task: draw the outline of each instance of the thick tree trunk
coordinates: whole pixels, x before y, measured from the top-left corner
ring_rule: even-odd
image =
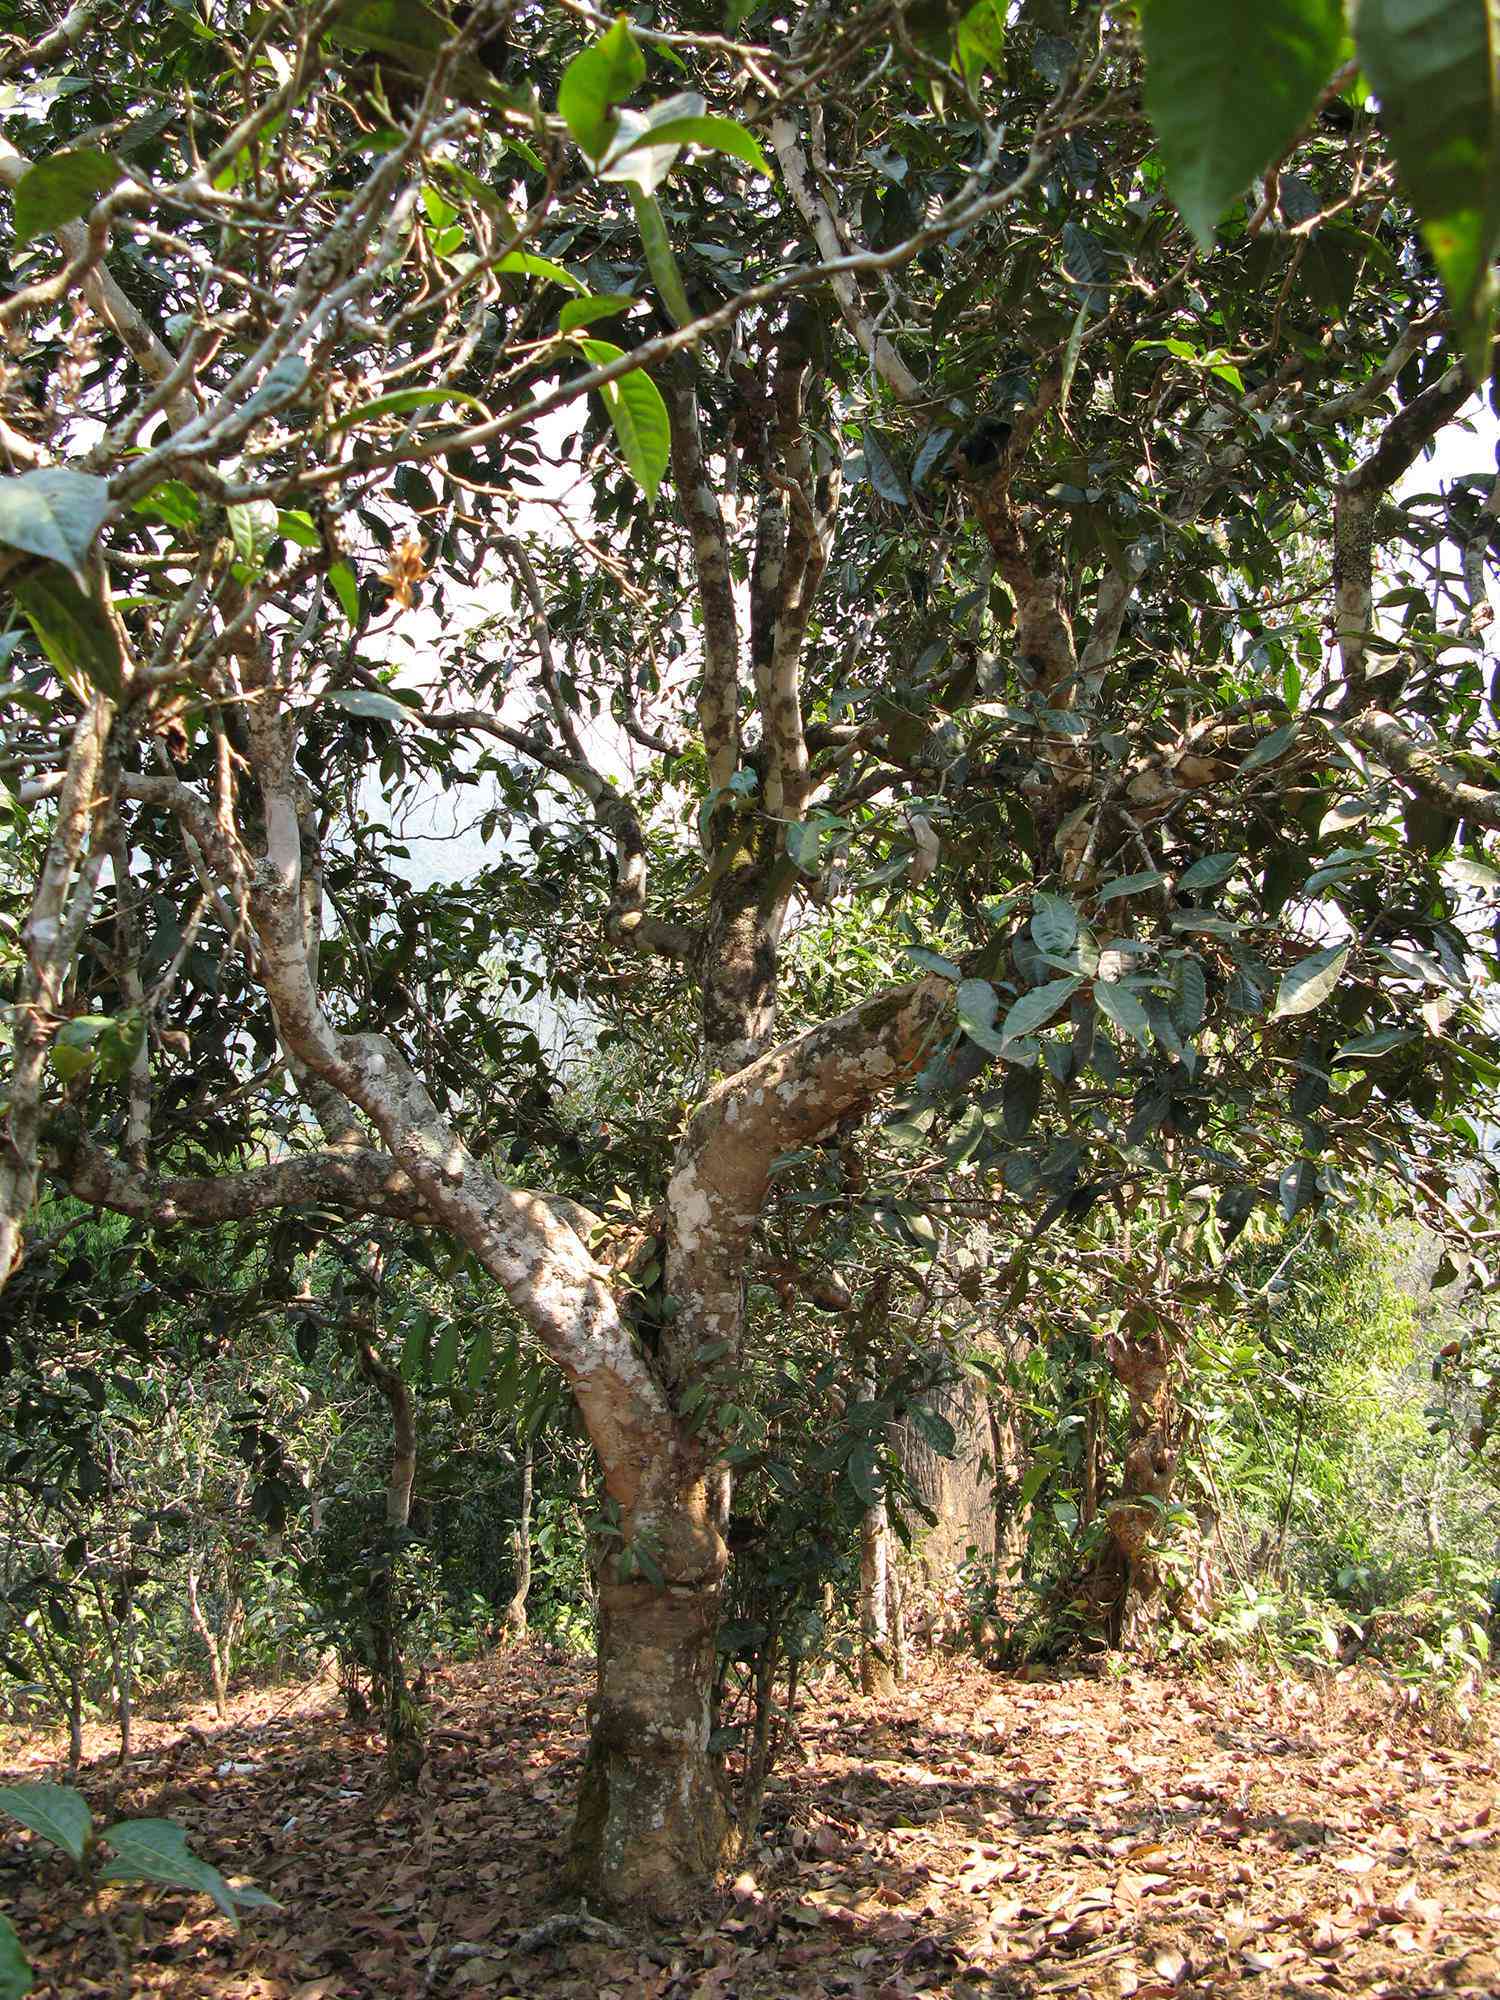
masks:
[[[983,1562],[996,1553],[996,1477],[990,1464],[991,1440],[989,1413],[984,1391],[970,1375],[940,1383],[925,1398],[952,1425],[958,1444],[952,1459],[939,1455],[912,1424],[899,1427],[902,1464],[915,1493],[938,1519],[921,1537],[919,1567],[929,1589],[947,1589],[971,1551]]]
[[[534,1470],[534,1447],[529,1440],[525,1447],[521,1467],[521,1486],[519,1510],[512,1534],[512,1546],[515,1565],[515,1585],[504,1615],[504,1633],[512,1641],[524,1640],[528,1630],[527,1602],[531,1585],[532,1555],[531,1525]]]
[[[711,1701],[720,1600],[718,1582],[696,1588],[605,1581],[599,1592],[598,1684],[570,1856],[570,1887],[592,1900],[668,1916],[709,1884],[724,1854],[731,1820],[719,1771],[709,1749]]]

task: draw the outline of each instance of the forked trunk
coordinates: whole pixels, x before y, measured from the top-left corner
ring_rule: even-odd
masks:
[[[710,1883],[725,1851],[730,1821],[721,1775],[709,1748],[711,1701],[720,1600],[720,1585],[693,1587],[604,1581],[599,1593],[598,1682],[571,1850],[571,1888],[596,1902],[665,1916],[680,1910]]]

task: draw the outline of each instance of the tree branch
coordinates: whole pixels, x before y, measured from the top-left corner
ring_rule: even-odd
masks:
[[[1342,710],[1350,713],[1363,698],[1368,638],[1373,625],[1374,529],[1379,504],[1428,443],[1468,400],[1471,391],[1465,371],[1456,364],[1402,409],[1387,426],[1373,451],[1351,472],[1338,479],[1335,490],[1333,571],[1335,627],[1343,678]]]
[[[708,475],[700,429],[692,360],[682,356],[670,369],[663,384],[670,414],[672,467],[679,505],[691,538],[703,629],[703,660],[698,715],[711,789],[726,788],[739,764],[739,675],[740,635],[733,591],[728,535],[720,502]]]
[[[847,258],[852,240],[848,228],[831,201],[814,189],[794,121],[783,112],[772,119],[770,130],[771,143],[794,201],[814,236],[820,257],[830,265]],[[830,280],[843,320],[879,376],[903,404],[921,400],[924,390],[886,337],[880,333],[861,300],[856,279],[848,268],[833,271]]]
[[[433,1216],[407,1176],[384,1153],[347,1146],[330,1147],[230,1173],[199,1177],[151,1172],[130,1167],[93,1144],[69,1116],[51,1120],[45,1136],[49,1174],[61,1187],[88,1204],[162,1227],[178,1225],[210,1227],[279,1209],[323,1207],[354,1215],[378,1215],[431,1227]]]
[[[1440,810],[1490,830],[1500,830],[1500,789],[1478,785],[1462,775],[1436,751],[1419,743],[1391,715],[1372,709],[1346,723],[1349,735],[1371,751],[1411,793]]]

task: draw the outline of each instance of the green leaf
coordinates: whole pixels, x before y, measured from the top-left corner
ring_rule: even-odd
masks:
[[[488,1378],[493,1362],[493,1331],[488,1325],[481,1323],[472,1343],[466,1367],[466,1379],[469,1388],[477,1397]]]
[[[785,836],[788,855],[798,869],[807,873],[816,873],[821,850],[823,831],[821,823],[796,821],[786,824]]]
[[[1239,769],[1243,775],[1265,766],[1276,760],[1290,747],[1298,732],[1299,723],[1293,722],[1279,727],[1253,746],[1242,761]]]
[[[1481,384],[1488,379],[1495,296],[1491,264],[1500,248],[1500,0],[1361,0],[1355,20],[1359,60],[1381,105],[1382,116],[1404,183],[1445,286],[1472,378]]]
[[[120,179],[120,170],[109,154],[87,147],[54,154],[30,167],[16,183],[13,196],[15,247],[22,250],[40,235],[55,233],[62,225],[80,218],[92,208],[100,193]]]
[[[867,426],[863,433],[863,446],[866,471],[871,486],[882,498],[902,506],[911,504],[905,480],[889,451],[873,428]]]
[[[985,67],[998,76],[1003,66],[1006,19],[1006,9],[1000,0],[977,0],[960,18],[955,36],[958,65],[970,83]]]
[[[1163,885],[1168,879],[1164,873],[1154,870],[1146,870],[1108,881],[1098,890],[1097,901],[1101,906],[1117,898],[1136,895]]]
[[[1002,1025],[1001,1035],[1004,1042],[1013,1042],[1032,1033],[1048,1022],[1072,996],[1082,982],[1075,976],[1067,976],[1049,982],[1022,995],[1010,1008]]]
[[[1418,1038],[1415,1030],[1387,1027],[1353,1039],[1343,1045],[1332,1058],[1333,1063],[1374,1059]]]
[[[359,609],[359,595],[357,581],[351,564],[346,559],[333,564],[328,573],[328,581],[350,626],[358,625]]]
[[[499,272],[515,272],[543,279],[573,292],[584,292],[587,288],[563,267],[548,259],[529,252],[513,251],[500,258],[495,267]]]
[[[652,194],[667,177],[682,152],[682,143],[659,139],[658,132],[667,125],[702,116],[706,108],[704,97],[690,90],[661,101],[642,111],[623,109],[616,115],[611,143],[597,170],[602,180],[632,185],[644,194]]]
[[[117,633],[96,600],[81,591],[67,570],[51,563],[20,578],[13,586],[15,600],[29,621],[46,654],[60,674],[73,685],[80,674],[111,699],[118,700],[123,690],[121,653]]]
[[[73,1788],[42,1782],[32,1782],[0,1788],[0,1809],[66,1853],[77,1863],[82,1863],[92,1836],[92,1818],[86,1802]]]
[[[455,29],[421,0],[348,0],[329,32],[331,38],[352,47],[366,49],[388,57],[415,78],[426,79],[439,56],[454,40]],[[474,57],[465,57],[449,64],[448,79],[450,89],[486,103],[502,103],[506,100],[488,71]]]
[[[649,271],[668,313],[677,325],[685,325],[692,317],[692,310],[687,298],[659,204],[655,195],[636,185],[630,185],[630,197]]]
[[[563,73],[558,96],[558,110],[582,151],[594,162],[604,157],[615,127],[614,113],[646,77],[646,62],[623,13],[597,42],[574,58]]]
[[[55,1074],[66,1085],[93,1068],[96,1053],[95,1044],[103,1030],[104,1017],[78,1017],[64,1022],[59,1029],[48,1052],[48,1058]]]
[[[78,571],[82,569],[96,535],[110,508],[109,481],[62,467],[47,467],[15,477],[0,478],[0,542]]]
[[[274,503],[268,500],[257,500],[229,506],[226,511],[232,542],[239,560],[253,569],[259,569],[268,548],[277,535],[279,523],[278,511]]]
[[[1071,949],[1078,935],[1078,915],[1070,900],[1055,894],[1039,892],[1033,897],[1033,912],[1030,928],[1032,938],[1040,951],[1055,957],[1064,955]]]
[[[914,1404],[907,1407],[906,1416],[911,1426],[938,1456],[949,1460],[956,1455],[958,1447],[957,1434],[948,1419],[926,1405]]]
[[[654,502],[670,458],[670,424],[666,406],[656,385],[644,371],[637,370],[603,385],[599,391],[627,465],[649,501]],[[622,357],[624,350],[608,342],[580,337],[577,344],[587,359],[596,366],[606,365]]]
[[[411,719],[411,710],[390,695],[369,689],[358,688],[334,690],[325,697],[330,704],[357,716],[394,723],[406,722]]]
[[[847,1472],[850,1485],[861,1504],[868,1507],[876,1505],[882,1497],[882,1485],[877,1457],[873,1447],[867,1443],[860,1443],[850,1454],[847,1466]]]
[[[1177,880],[1178,891],[1184,891],[1218,886],[1228,878],[1238,863],[1239,857],[1232,853],[1218,853],[1202,857],[1189,866]]]
[[[191,1852],[183,1829],[170,1820],[147,1818],[116,1823],[102,1834],[114,1856],[99,1872],[100,1881],[149,1882],[208,1894],[237,1931],[239,1924],[237,1905],[240,1899],[219,1871]]]
[[[0,2000],[21,2000],[34,1989],[35,1978],[33,1971],[22,1950],[19,1939],[9,1918],[0,1913]]]
[[[999,997],[989,981],[977,978],[962,979],[956,988],[955,1003],[957,1016],[966,1033],[980,1047],[996,1057],[1003,1053],[1003,1039],[993,1026],[999,1011]]]
[[[303,510],[283,510],[278,511],[277,526],[277,535],[302,548],[322,547],[323,536],[309,513]]]
[[[768,177],[773,172],[753,134],[739,122],[728,117],[690,113],[652,121],[650,112],[641,115],[647,120],[639,140],[621,145],[622,132],[618,130],[602,177],[617,180],[635,178],[628,171],[631,156],[644,146],[680,148],[686,144],[732,156]],[[617,122],[620,129],[626,126],[627,115],[623,113]]]
[[[1149,1021],[1143,1004],[1134,992],[1124,985],[1100,980],[1093,985],[1094,1001],[1100,1013],[1122,1031],[1132,1036],[1146,1049],[1150,1044]]]
[[[1272,1012],[1273,1019],[1310,1012],[1322,1004],[1334,990],[1349,955],[1350,946],[1343,944],[1310,953],[1282,977]]]
[[[440,1387],[447,1383],[453,1372],[457,1357],[459,1338],[459,1329],[456,1322],[451,1321],[443,1327],[432,1353],[431,1362],[431,1377],[434,1384]]]
[[[201,520],[201,507],[197,495],[182,482],[169,480],[155,487],[132,504],[132,511],[146,518],[155,519],[174,529],[195,529]]]
[[[1287,150],[1302,129],[1339,60],[1344,30],[1343,0],[1146,0],[1143,17],[1146,64],[1145,105],[1160,144],[1168,188],[1201,249],[1211,249],[1218,219],[1251,180]]]
[[[921,971],[935,974],[955,982],[960,981],[962,977],[961,969],[956,962],[927,948],[907,946],[904,955]],[[996,1009],[992,1006],[990,1016],[992,1020]],[[975,982],[984,986],[987,982]]]
[[[374,399],[369,403],[344,412],[329,425],[330,432],[336,432],[355,424],[392,414],[403,414],[417,409],[455,403],[471,406],[483,410],[484,406],[477,397],[449,388],[412,388],[394,391]]]
[[[601,319],[612,317],[631,309],[638,301],[631,296],[615,294],[586,295],[572,300],[563,306],[559,319],[559,332],[564,335],[570,334],[580,327]]]

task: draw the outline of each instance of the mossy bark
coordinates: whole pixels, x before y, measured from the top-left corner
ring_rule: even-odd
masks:
[[[569,1888],[598,1904],[666,1917],[687,1907],[711,1884],[726,1850],[731,1822],[721,1775],[708,1746],[720,1587],[658,1587],[634,1581],[600,1586],[598,1683],[570,1855]]]

